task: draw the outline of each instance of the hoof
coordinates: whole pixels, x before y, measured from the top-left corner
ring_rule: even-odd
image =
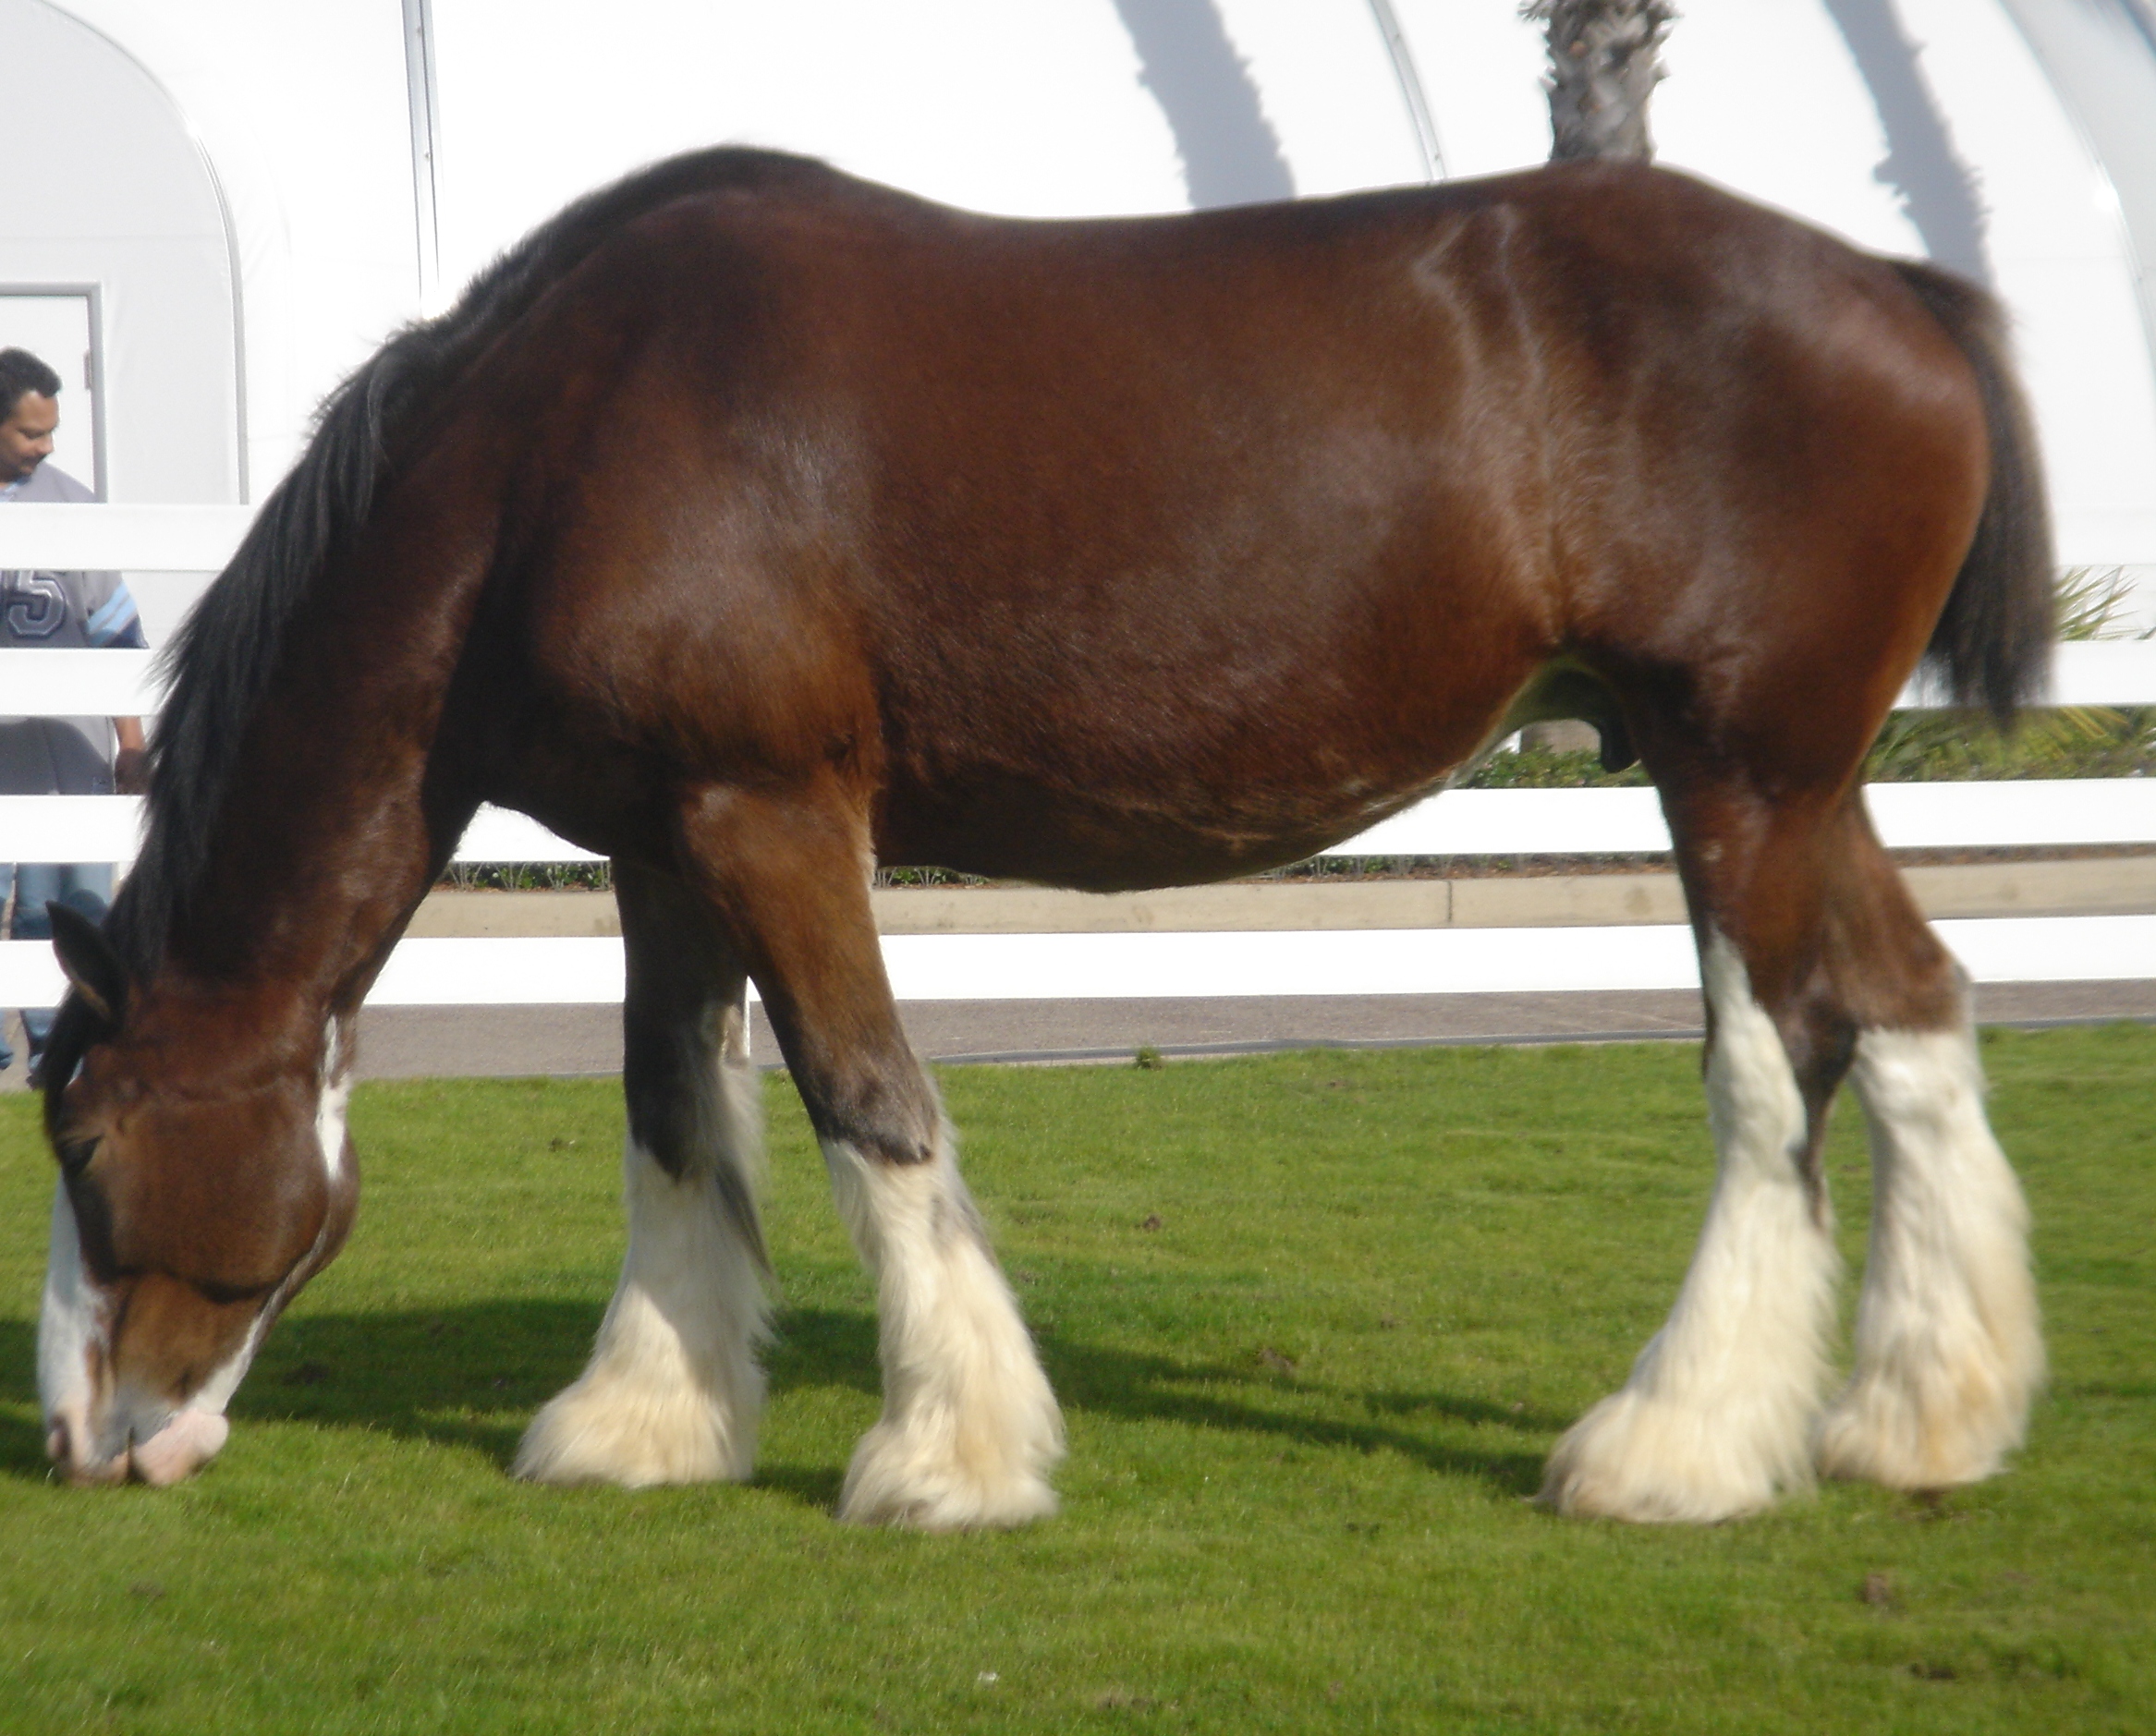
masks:
[[[558,1486],[604,1484],[631,1488],[714,1481],[745,1481],[753,1471],[754,1432],[730,1421],[722,1408],[698,1391],[636,1390],[625,1383],[589,1376],[561,1392],[540,1412],[525,1434],[511,1471],[519,1479]]]
[[[848,1524],[891,1525],[927,1531],[1011,1528],[1055,1514],[1059,1503],[1043,1473],[1060,1455],[1060,1440],[1036,1445],[1026,1464],[1011,1465],[1002,1454],[988,1454],[986,1463],[968,1463],[953,1443],[909,1441],[901,1429],[882,1423],[862,1439],[850,1464],[837,1511],[838,1519]]]
[[[1809,1470],[1799,1453],[1775,1453],[1756,1443],[1732,1439],[1726,1421],[1626,1390],[1600,1402],[1561,1439],[1550,1459],[1539,1502],[1563,1515],[1610,1517],[1636,1523],[1710,1524],[1753,1514],[1772,1505],[1781,1487],[1809,1484]]]
[[[1815,1462],[1821,1475],[1839,1480],[1863,1481],[1905,1490],[1947,1488],[1983,1480],[2001,1470],[2006,1454],[2023,1443],[2031,1379],[1976,1382],[1973,1403],[1969,1383],[1932,1382],[1931,1390],[1915,1390],[1880,1376],[1858,1377],[1832,1406],[1816,1432]]]

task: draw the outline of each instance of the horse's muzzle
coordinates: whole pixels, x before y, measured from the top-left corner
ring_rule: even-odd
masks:
[[[131,1440],[119,1452],[102,1458],[95,1453],[92,1433],[81,1418],[60,1415],[48,1419],[47,1451],[57,1471],[70,1483],[81,1487],[114,1485],[132,1479],[158,1487],[181,1481],[216,1455],[229,1435],[229,1425],[222,1414],[192,1409],[179,1411],[146,1439]]]

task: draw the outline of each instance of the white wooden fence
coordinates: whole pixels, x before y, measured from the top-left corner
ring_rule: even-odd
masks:
[[[1679,925],[1602,928],[1390,929],[1363,931],[894,936],[883,945],[900,1000],[1347,994],[1688,987],[1698,982],[1688,931]],[[2156,844],[2156,780],[2122,780],[1874,785],[1867,795],[1883,841],[1893,848]],[[1395,856],[1600,854],[1666,851],[1670,841],[1651,789],[1456,791],[1386,821],[1328,854]],[[621,942],[602,938],[409,939],[397,949],[370,999],[378,1005],[617,1002],[622,992]],[[248,508],[13,505],[0,509],[0,568],[119,569],[147,574],[217,571],[229,557],[250,516]],[[1979,981],[2112,980],[2156,977],[2156,915],[1947,920],[1938,929]],[[148,653],[107,651],[0,651],[0,715],[152,714],[160,701]],[[136,853],[140,805],[131,797],[0,796],[0,861],[130,861]],[[2061,645],[2050,700],[2062,705],[2156,705],[2156,642]],[[488,808],[474,820],[457,855],[465,863],[593,860],[522,816]],[[62,983],[43,942],[0,942],[0,1006],[51,1004]],[[1913,686],[1900,703],[1922,709],[1938,697]]]

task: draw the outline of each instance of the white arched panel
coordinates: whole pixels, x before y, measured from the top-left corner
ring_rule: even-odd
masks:
[[[596,29],[590,7],[562,0],[432,0],[443,130],[438,191],[445,282],[457,282],[571,198],[639,164],[682,150],[731,140],[818,154],[848,170],[968,208],[1038,217],[1181,208],[1187,201],[1174,140],[1159,106],[1140,85],[1139,57],[1111,0],[1066,0],[1016,7],[997,0],[929,0],[896,7],[877,0],[828,0],[782,6],[681,5],[673,0],[617,0]]]
[[[230,251],[216,187],[175,104],[138,63],[102,35],[42,0],[0,0],[0,58],[11,70],[6,99],[8,134],[33,153],[10,173],[0,229],[0,282],[21,287],[43,283],[99,286],[106,493],[112,500],[210,502],[238,499],[239,455],[237,334]],[[62,392],[64,419],[80,397]]]
[[[1829,227],[1864,249],[1920,257],[1924,245],[1888,188],[1873,176],[1888,148],[1874,101],[1833,20],[1819,0],[1688,0],[1663,52],[1669,77],[1655,94],[1650,114],[1659,163],[1697,172],[1746,195]]]
[[[1297,195],[1319,196],[1387,185],[1422,182],[1428,179],[1414,126],[1368,0],[1218,0],[1218,9],[1228,36],[1258,89],[1261,107],[1292,172]]]
[[[1455,178],[1485,176],[1533,166],[1547,159],[1551,141],[1549,111],[1540,85],[1545,62],[1542,30],[1520,17],[1517,6],[1480,0],[1390,0],[1419,74],[1448,176]]]
[[[2015,315],[2016,356],[2032,395],[2046,455],[2063,562],[2094,566],[2156,561],[2156,358],[2134,293],[2133,266],[2113,187],[2004,12],[1958,0],[1900,0],[1913,33],[1925,42],[1924,64],[1984,194],[1994,284]]]
[[[1369,0],[630,0],[598,9],[556,0],[432,0],[441,135],[437,169],[444,291],[564,202],[638,164],[682,148],[733,139],[812,152],[859,172],[977,209],[1046,215],[1173,209],[1292,188],[1306,193],[1419,179],[1424,162]],[[1923,239],[1877,171],[1888,149],[1879,104],[1844,29],[1856,17],[1894,34],[1957,162],[1975,173],[1986,257],[2014,310],[2051,463],[2068,560],[2156,564],[2156,367],[2133,322],[2133,268],[2094,159],[2014,17],[2108,17],[2149,0],[1687,0],[1672,32],[1653,122],[1664,158],[1888,251],[1918,252]],[[420,304],[403,9],[392,0],[64,0],[171,93],[217,170],[240,263],[247,455],[257,498],[297,449],[318,398]],[[1541,162],[1549,146],[1540,30],[1508,0],[1390,0],[1451,175],[1484,174]],[[28,180],[0,206],[0,242],[27,256],[21,201]],[[155,458],[200,465],[205,447],[182,438]],[[31,0],[0,0],[0,16],[58,15]]]
[[[213,166],[229,213],[241,271],[249,496],[260,499],[297,454],[319,398],[418,309],[401,41],[395,0],[190,0],[183,6],[141,0],[65,0],[67,8],[135,58],[171,96]]]

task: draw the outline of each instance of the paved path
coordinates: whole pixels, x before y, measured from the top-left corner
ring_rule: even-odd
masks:
[[[1701,1034],[1700,998],[1689,990],[1355,997],[910,1002],[900,1008],[912,1041],[923,1056],[939,1062],[1102,1062],[1128,1060],[1141,1045],[1172,1056],[1252,1052],[1302,1047],[1695,1039]],[[621,1061],[620,1009],[611,1005],[370,1009],[362,1014],[357,1068],[359,1077],[587,1075],[618,1074]],[[2028,1026],[2126,1019],[2156,1023],[2156,981],[1986,986],[1977,990],[1978,1014],[1983,1023]],[[754,1054],[764,1064],[777,1064],[776,1044],[760,1007],[752,1016]],[[26,1086],[18,1021],[9,1014],[6,1027],[18,1058],[0,1079],[0,1091]]]
[[[1108,895],[1019,886],[885,889],[872,894],[878,928],[885,935],[1312,930],[1682,923],[1687,916],[1676,875],[1665,870],[1442,878],[1248,881]],[[1904,880],[1929,917],[2156,913],[2156,851],[2052,860],[1995,861],[1904,868]],[[408,929],[412,936],[619,936],[618,915],[611,892],[443,891],[429,896]]]
[[[1700,1000],[1695,991],[1609,991],[1586,993],[907,1003],[900,1009],[916,1049],[939,1062],[1124,1061],[1145,1044],[1170,1055],[1200,1055],[1302,1047],[1697,1038],[1700,1032]],[[611,1074],[620,1066],[619,1009],[610,1006],[372,1009],[362,1015],[358,1067],[362,1077]],[[1978,990],[1978,1016],[1984,1023],[2036,1026],[2126,1019],[2156,1022],[2156,981],[2121,983],[1994,985]],[[765,1064],[776,1063],[776,1045],[759,1008],[754,1014],[753,1053]]]
[[[1148,1045],[1174,1056],[1310,1046],[1696,1038],[1702,1019],[1696,991],[1609,992],[906,1003],[902,1010],[912,1042],[939,1062],[1115,1061]],[[1391,880],[1267,881],[1103,897],[1029,888],[894,890],[876,893],[878,924],[890,934],[1365,929],[1671,922],[1684,919],[1676,879],[1667,871]],[[620,1069],[619,1010],[613,1006],[371,1008],[362,1015],[358,1066],[362,1077],[608,1074]],[[2012,860],[1905,868],[1906,880],[1932,917],[2156,911],[2156,854],[2142,850],[2058,860]],[[410,927],[412,935],[618,935],[611,893],[450,892],[430,895]],[[1978,990],[1979,1018],[2005,1025],[2156,1018],[2156,981],[1992,986]],[[775,1064],[776,1046],[760,1012],[753,1038],[758,1060]],[[22,1088],[21,1059],[0,1078],[0,1089]],[[18,1051],[19,1025],[6,1021]]]

